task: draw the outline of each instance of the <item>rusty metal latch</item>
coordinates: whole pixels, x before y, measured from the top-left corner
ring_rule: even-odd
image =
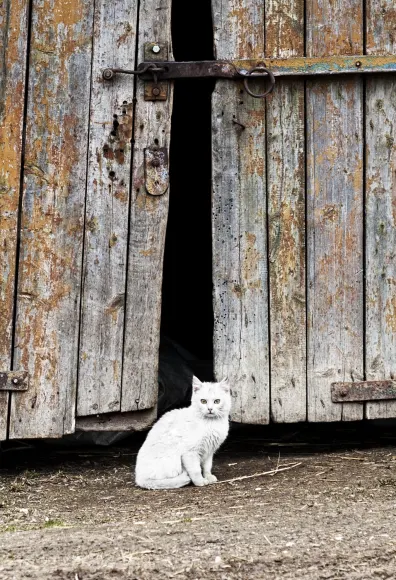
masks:
[[[282,76],[306,76],[373,73],[396,73],[396,55],[379,56],[375,55],[358,55],[319,57],[295,57],[284,59],[243,60],[227,61],[202,61],[180,62],[168,61],[168,48],[167,44],[146,43],[144,49],[145,62],[140,63],[136,70],[130,70],[115,68],[106,68],[102,74],[104,80],[110,81],[118,74],[129,74],[136,75],[144,81],[151,81],[151,92],[145,91],[145,100],[163,100],[167,99],[164,88],[165,81],[186,78],[219,78],[239,80],[243,79],[245,90],[255,98],[265,98],[273,91],[275,83],[275,77]],[[252,92],[248,84],[249,80],[255,78],[265,79],[269,81],[268,89],[262,93],[258,94]]]
[[[0,391],[24,391],[28,390],[28,371],[0,371]]]
[[[337,403],[375,401],[396,399],[396,380],[382,380],[378,381],[344,382],[336,382],[331,384],[331,392],[332,402]]]
[[[165,100],[160,98],[160,89],[157,83],[165,81],[184,78],[212,78],[243,79],[245,91],[254,98],[265,98],[273,91],[275,84],[275,78],[271,70],[270,70],[262,64],[256,63],[248,69],[238,68],[231,62],[223,61],[180,62],[168,61],[158,61],[156,62],[144,62],[139,65],[137,70],[133,70],[114,68],[107,68],[103,70],[102,75],[104,80],[108,81],[113,79],[116,74],[126,74],[138,76],[142,81],[152,81],[154,86],[153,100]],[[249,87],[248,83],[249,79],[258,79],[256,78],[269,79],[269,87],[262,93],[254,93]],[[146,93],[145,97],[147,101]]]

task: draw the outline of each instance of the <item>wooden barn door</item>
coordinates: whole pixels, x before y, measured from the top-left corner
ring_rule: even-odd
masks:
[[[288,77],[277,76],[275,89],[266,101],[249,96],[241,83],[218,79],[213,97],[212,131],[213,139],[213,243],[215,376],[228,375],[234,391],[233,420],[249,423],[352,420],[396,416],[396,402],[364,402],[376,398],[366,381],[396,379],[396,167],[396,81],[394,73],[387,75],[336,74],[347,62],[338,56],[353,55],[349,69],[353,72],[365,67],[358,55],[396,55],[394,2],[371,0],[304,1],[262,0],[212,0],[216,59],[250,59],[271,69],[277,58],[279,76],[289,67]],[[347,403],[332,402],[331,384],[344,382]],[[363,381],[361,396],[349,398],[349,386]],[[263,91],[263,83],[250,84],[254,92]],[[311,65],[298,57],[315,57]],[[328,76],[314,76],[315,70]]]
[[[102,71],[107,65],[132,69],[144,58],[147,42],[161,49],[153,51],[157,59],[170,59],[170,0],[123,1],[39,0],[5,0],[0,7],[0,39],[4,56],[0,61],[0,273],[0,440],[9,438],[59,437],[75,430],[77,414],[86,428],[85,417],[97,417],[91,428],[114,428],[113,414],[141,411],[136,420],[141,426],[154,418],[157,395],[157,356],[159,336],[162,264],[168,202],[166,155],[170,142],[171,88],[166,101],[145,100],[143,83],[136,84],[133,76],[119,76],[109,83],[102,78]],[[16,392],[10,382],[9,370],[28,372],[29,389]],[[160,155],[161,175],[158,180],[154,163],[145,173],[144,164]],[[132,428],[133,418],[124,424],[123,428]],[[97,415],[107,417],[98,427]]]

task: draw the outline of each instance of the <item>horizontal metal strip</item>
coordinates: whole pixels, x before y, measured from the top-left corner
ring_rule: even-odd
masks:
[[[356,56],[338,56],[314,58],[302,57],[296,57],[285,59],[265,59],[261,61],[253,60],[219,61],[165,62],[158,62],[158,67],[164,69],[157,76],[161,80],[184,78],[238,78],[245,76],[251,70],[258,67],[266,67],[276,76],[296,76],[331,75],[357,73],[383,73],[396,72],[396,55],[380,56],[354,55]],[[152,80],[152,73],[148,70],[140,75],[143,80]],[[143,69],[148,63],[141,63],[138,68]],[[251,76],[263,76],[261,72],[251,74]]]
[[[0,391],[24,391],[28,390],[28,379],[29,379],[27,371],[5,371],[0,370]]]
[[[331,383],[331,391],[332,401],[336,403],[372,401],[381,400],[387,400],[396,399],[396,380],[382,380],[380,381],[346,382]]]

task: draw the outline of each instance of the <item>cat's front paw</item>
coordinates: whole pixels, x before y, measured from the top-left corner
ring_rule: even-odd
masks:
[[[214,483],[218,481],[216,476],[212,474],[206,474],[205,477],[209,484]]]
[[[193,482],[195,486],[200,486],[198,487],[204,486],[209,484],[209,480],[207,478],[203,478],[197,481]]]

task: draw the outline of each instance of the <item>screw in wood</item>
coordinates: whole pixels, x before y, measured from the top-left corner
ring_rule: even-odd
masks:
[[[361,65],[362,64],[361,61],[356,61],[355,66],[359,68]]]
[[[152,95],[155,96],[159,96],[160,94],[160,89],[158,87],[154,87],[152,90]]]

